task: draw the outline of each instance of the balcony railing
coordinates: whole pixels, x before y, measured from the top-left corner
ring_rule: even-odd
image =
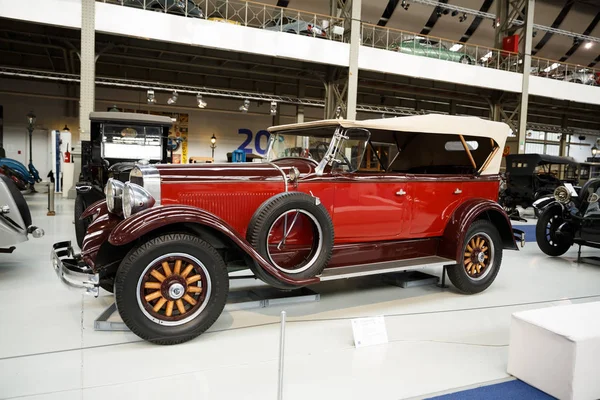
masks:
[[[522,55],[504,50],[454,41],[442,38],[363,23],[361,35],[363,45],[407,54],[463,63],[467,64],[513,72],[523,73],[523,65]],[[535,76],[564,80],[570,82],[595,86],[600,86],[600,70],[579,65],[564,63],[532,56],[530,73]]]
[[[223,0],[96,0],[101,2],[184,16],[194,18],[206,19],[212,21],[282,32],[338,41],[344,41],[344,20],[340,18],[288,8],[280,7],[249,1]]]
[[[101,2],[133,7],[151,11],[167,13],[219,22],[339,41],[344,41],[344,19],[322,14],[308,12],[250,1],[236,0],[96,0]],[[489,47],[455,41],[443,38],[369,24],[361,23],[361,45],[414,55],[512,72],[521,73],[523,60],[521,54]],[[596,69],[532,56],[531,75],[600,87],[600,69]]]
[[[600,86],[600,69],[580,65],[561,62],[538,57],[532,56],[531,69],[531,75],[566,81],[581,84],[593,86]]]
[[[514,72],[519,72],[521,62],[521,56],[517,53],[495,49],[490,47],[468,44],[428,35],[423,35],[406,31],[363,23],[361,35],[363,45],[407,54],[449,61]]]

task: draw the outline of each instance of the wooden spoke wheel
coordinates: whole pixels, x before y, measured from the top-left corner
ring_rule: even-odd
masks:
[[[190,255],[181,253],[172,253],[159,257],[149,264],[140,277],[138,284],[138,303],[143,313],[151,320],[156,323],[167,326],[174,326],[186,323],[198,315],[205,306],[210,294],[211,288],[209,275],[204,265],[196,258]]]
[[[464,267],[468,275],[472,279],[481,279],[486,276],[491,268],[494,258],[494,247],[489,236],[483,232],[479,232],[471,237],[465,248],[463,260]]]

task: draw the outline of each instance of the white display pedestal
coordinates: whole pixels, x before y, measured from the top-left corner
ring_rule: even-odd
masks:
[[[61,168],[62,172],[63,185],[62,196],[63,198],[67,198],[69,194],[69,191],[72,186],[73,179],[74,175],[75,165],[74,163],[63,163]]]
[[[511,322],[508,373],[525,382],[559,399],[589,400],[600,399],[600,302],[560,306],[514,313]]]

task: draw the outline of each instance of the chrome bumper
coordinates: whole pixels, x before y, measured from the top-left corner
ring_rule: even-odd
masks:
[[[99,278],[98,274],[94,274],[90,267],[85,264],[81,259],[80,255],[74,253],[70,240],[54,244],[51,254],[52,265],[61,282],[66,285],[69,289],[75,289],[82,290],[87,294],[97,297],[99,293]]]

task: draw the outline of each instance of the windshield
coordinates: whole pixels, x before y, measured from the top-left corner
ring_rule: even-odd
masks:
[[[306,133],[303,135],[289,133],[272,135],[267,155],[268,162],[281,158],[292,157],[297,157],[312,160],[319,164],[325,157],[332,141],[333,131],[330,136],[323,136],[322,130],[319,135],[313,135]],[[367,137],[363,133],[359,135],[350,134],[347,139],[342,139],[338,145],[331,164],[334,169],[345,171],[356,171],[360,166],[365,150]]]

